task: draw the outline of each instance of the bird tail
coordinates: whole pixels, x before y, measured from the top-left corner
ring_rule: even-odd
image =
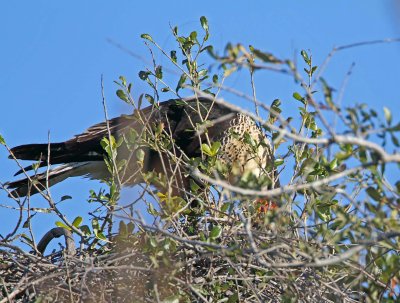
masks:
[[[77,162],[73,163],[70,163],[59,166],[46,172],[41,173],[25,178],[7,183],[6,188],[10,190],[9,195],[11,197],[23,197],[28,195],[32,195],[45,190],[50,187],[70,177],[82,175],[82,168],[89,165],[90,167],[90,162]],[[84,168],[83,171],[87,171]]]
[[[65,143],[52,143],[50,144],[29,144],[17,146],[11,149],[11,153],[13,154],[15,158],[23,160],[46,160],[49,152],[52,157],[56,157],[65,151]],[[13,158],[11,154],[8,158]]]

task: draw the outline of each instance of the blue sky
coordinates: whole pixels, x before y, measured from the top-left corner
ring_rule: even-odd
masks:
[[[106,39],[112,39],[138,55],[150,59],[148,52],[139,35],[148,32],[163,47],[170,49],[174,47],[174,40],[170,34],[169,25],[177,25],[182,32],[200,30],[199,19],[203,14],[208,17],[211,33],[211,43],[221,51],[227,42],[240,42],[246,46],[250,44],[260,49],[272,52],[279,57],[291,58],[296,50],[307,49],[312,51],[315,64],[320,64],[332,47],[357,42],[400,36],[398,19],[400,15],[395,0],[352,0],[321,1],[315,0],[247,1],[243,2],[202,0],[200,4],[189,1],[65,1],[35,1],[1,2],[0,7],[0,111],[1,115],[0,132],[5,138],[9,146],[30,143],[47,142],[48,130],[52,141],[65,140],[104,119],[101,101],[100,76],[104,75],[104,84],[110,117],[131,111],[116,98],[114,81],[122,74],[133,82],[135,98],[148,88],[137,77],[138,72],[148,66],[146,62],[133,58],[111,44]],[[382,114],[383,105],[396,111],[400,104],[398,90],[398,80],[400,43],[367,46],[344,51],[333,58],[325,76],[335,88],[339,88],[351,64],[356,63],[345,94],[343,105],[351,105],[357,102],[365,102]],[[52,192],[56,200],[68,193],[74,198],[60,207],[72,218],[88,209],[85,202],[89,188],[99,188],[98,183],[75,178],[55,187]],[[268,74],[256,79],[258,97],[269,103],[276,98],[281,98],[289,109],[293,91],[297,87],[284,75]],[[3,147],[0,151],[0,181],[4,182],[10,179],[16,170],[16,164],[7,159],[7,152]],[[16,212],[0,208],[0,233],[5,233],[16,221]],[[35,222],[39,236],[54,223],[55,218],[47,215],[39,215]],[[229,80],[230,85],[249,93],[248,80],[241,76]],[[0,205],[15,205],[1,193]],[[44,207],[43,201],[35,197],[31,202]],[[156,59],[162,64],[166,60],[157,54]]]

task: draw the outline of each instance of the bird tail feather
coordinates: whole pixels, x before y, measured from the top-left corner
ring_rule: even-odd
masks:
[[[7,183],[6,188],[10,190],[9,195],[11,197],[23,197],[28,195],[32,195],[42,191],[46,190],[47,186],[50,187],[70,177],[82,175],[82,171],[81,168],[88,165],[88,162],[75,162],[62,165],[48,171],[41,173],[25,178]]]

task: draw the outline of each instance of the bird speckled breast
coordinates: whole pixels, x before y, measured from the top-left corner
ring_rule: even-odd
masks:
[[[260,176],[268,163],[273,160],[270,142],[260,128],[256,125],[255,121],[248,116],[239,113],[229,122],[229,128],[224,131],[221,140],[221,147],[220,160],[231,167],[231,174],[236,175],[248,173],[250,172],[256,176]],[[253,147],[246,139],[246,132],[254,143]]]

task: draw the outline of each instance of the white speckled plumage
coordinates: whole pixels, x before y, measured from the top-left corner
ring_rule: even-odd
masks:
[[[238,112],[235,117],[230,121],[229,126],[224,132],[222,137],[220,159],[224,163],[231,167],[231,173],[228,179],[232,179],[232,175],[238,175],[245,174],[250,172],[254,175],[258,177],[263,174],[268,163],[273,161],[272,150],[270,142],[263,132],[257,125],[254,120],[248,116]]]

